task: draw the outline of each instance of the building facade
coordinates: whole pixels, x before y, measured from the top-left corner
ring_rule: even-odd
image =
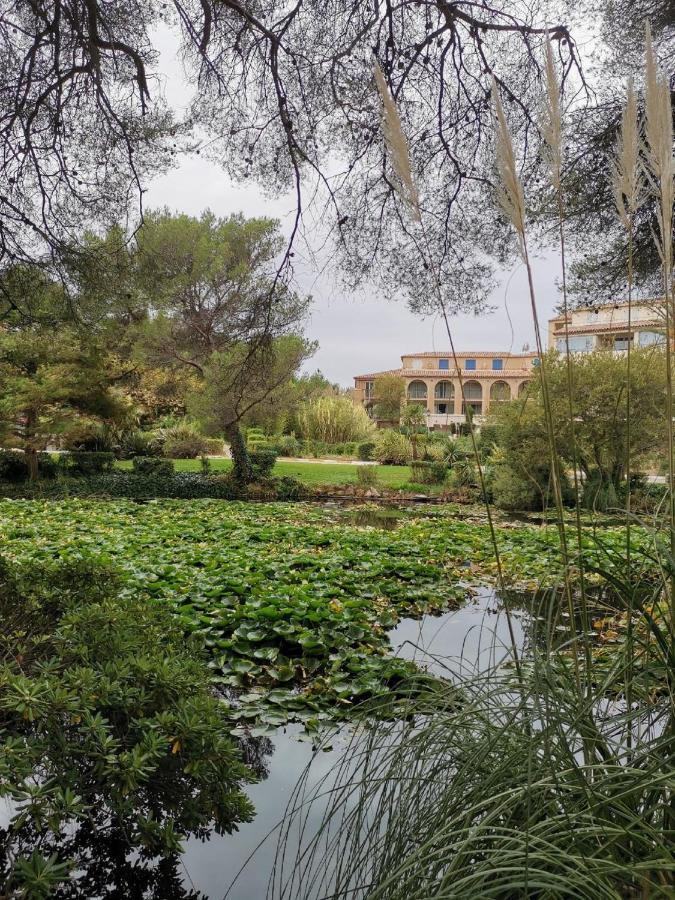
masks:
[[[663,303],[657,300],[631,303],[630,317],[627,303],[612,304],[576,309],[569,312],[567,319],[562,315],[549,320],[548,347],[564,354],[568,340],[570,352],[591,352],[597,350],[610,350],[616,352],[625,352],[629,346],[636,348],[665,343],[666,330]]]
[[[464,388],[464,401],[454,359],[450,353],[426,352],[401,356],[401,368],[355,376],[353,394],[355,402],[360,403],[373,415],[376,403],[375,380],[382,375],[398,375],[404,381],[406,402],[422,405],[426,410],[428,426],[433,429],[445,429],[467,422],[467,406],[471,407],[473,418],[479,423],[492,404],[513,399],[521,394],[539,361],[537,353],[478,352],[457,353],[457,362]],[[637,348],[665,344],[666,328],[663,300],[632,302],[629,315],[628,303],[609,304],[572,310],[567,317],[560,315],[549,320],[548,331],[548,349],[564,353],[569,343],[570,352],[579,353],[601,350],[623,353],[630,347]]]
[[[363,404],[372,416],[377,399],[375,395],[375,380],[383,375],[397,375],[404,381],[406,402],[418,404],[426,408],[427,422],[430,429],[444,429],[467,422],[467,406],[471,407],[473,418],[479,423],[492,404],[517,398],[532,375],[533,367],[538,364],[537,353],[474,352],[457,353],[457,360],[464,389],[463,399],[454,359],[449,353],[427,352],[402,355],[400,368],[387,371],[355,376],[354,401]]]

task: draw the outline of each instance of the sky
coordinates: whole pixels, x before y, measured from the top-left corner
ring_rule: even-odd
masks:
[[[382,299],[374,285],[357,293],[346,292],[335,269],[317,270],[299,245],[296,249],[298,290],[313,297],[311,311],[306,327],[306,336],[318,342],[318,352],[303,366],[308,373],[319,369],[330,380],[346,387],[352,386],[354,376],[398,367],[402,354],[448,349],[444,323],[434,317],[423,318],[410,312],[403,301]],[[287,232],[295,209],[289,196],[271,200],[250,182],[236,184],[214,163],[202,156],[183,157],[177,167],[152,181],[145,196],[146,208],[168,207],[173,211],[199,216],[207,208],[219,217],[239,212],[247,216],[264,215],[278,217]],[[520,352],[526,343],[534,349],[534,331],[525,268],[519,262],[511,269],[497,273],[497,286],[489,299],[494,311],[476,316],[465,314],[453,316],[450,323],[456,350]],[[179,111],[189,100],[191,90],[177,57],[171,33],[166,29],[158,33],[158,44],[161,51],[159,70],[165,73],[164,92],[171,105]],[[534,259],[535,290],[542,333],[545,341],[546,324],[561,299],[555,283],[560,274],[559,261],[555,255],[548,254]]]

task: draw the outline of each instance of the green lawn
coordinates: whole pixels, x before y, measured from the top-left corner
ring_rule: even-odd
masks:
[[[293,476],[305,484],[342,484],[356,481],[357,466],[346,463],[303,463],[280,461],[276,464],[273,475],[278,476]],[[408,466],[399,466],[379,465],[377,469],[379,483],[384,486],[396,488],[410,481],[411,474]],[[200,460],[174,460],[176,472],[201,472]],[[232,461],[222,458],[210,460],[212,472],[224,472],[230,469]],[[118,461],[117,466],[123,469],[132,469],[131,461]]]

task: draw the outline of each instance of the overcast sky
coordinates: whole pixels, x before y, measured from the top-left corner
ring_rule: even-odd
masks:
[[[304,367],[309,371],[319,369],[332,381],[351,387],[353,376],[397,367],[402,354],[448,348],[448,342],[442,322],[410,313],[404,302],[384,301],[374,290],[346,294],[335,271],[316,271],[308,259],[302,260],[302,248],[297,247],[299,290],[313,296],[312,312],[306,330],[308,336],[319,343],[318,352]],[[184,158],[179,166],[151,183],[145,198],[146,208],[166,206],[175,211],[198,215],[207,208],[220,217],[241,211],[246,216],[264,215],[278,217],[286,231],[293,213],[292,203],[287,197],[271,201],[249,181],[244,185],[234,184],[218,166],[201,156]],[[534,348],[534,333],[525,271],[520,264],[500,274],[500,284],[491,297],[494,312],[478,316],[458,315],[451,321],[456,350],[486,350],[520,352],[526,343]],[[165,94],[173,107],[179,109],[187,103],[191,92],[176,57],[175,46],[167,29],[158,34],[162,55],[159,70],[168,74],[164,87]],[[545,336],[547,322],[560,298],[555,283],[559,275],[559,263],[555,257],[548,256],[535,260],[534,265],[540,322]]]

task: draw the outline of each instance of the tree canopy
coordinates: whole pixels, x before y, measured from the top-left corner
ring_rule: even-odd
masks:
[[[665,354],[661,348],[632,350],[630,381],[624,357],[601,351],[572,355],[570,359],[571,392],[568,381],[567,359],[552,353],[547,357],[545,365],[557,451],[561,459],[570,467],[576,464],[586,480],[618,487],[625,477],[629,455],[634,472],[652,456],[665,451],[667,437],[664,422],[666,403],[666,375]],[[506,463],[524,478],[531,478],[544,468],[548,477],[550,455],[539,374],[521,399],[495,405],[491,408],[489,420],[494,427],[498,445],[506,452]],[[628,423],[628,391],[630,391],[630,429]]]

